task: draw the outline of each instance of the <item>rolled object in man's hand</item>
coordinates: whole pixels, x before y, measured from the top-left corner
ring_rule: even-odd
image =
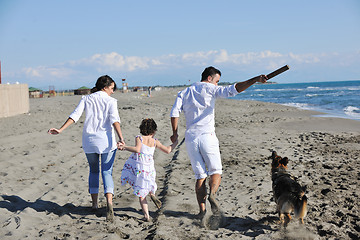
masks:
[[[288,70],[289,70],[289,66],[287,65],[284,66],[272,72],[267,75],[266,75],[268,79],[272,78]]]

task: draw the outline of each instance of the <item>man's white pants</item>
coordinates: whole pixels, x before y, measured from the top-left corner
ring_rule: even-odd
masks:
[[[194,171],[196,179],[201,179],[205,178],[209,175],[218,174],[222,174],[222,166],[218,139],[215,133],[207,133],[196,137],[195,139],[185,139],[186,146],[189,158],[190,158],[193,171]]]

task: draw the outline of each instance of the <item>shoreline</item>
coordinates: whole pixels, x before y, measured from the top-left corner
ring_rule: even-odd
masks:
[[[342,113],[336,112],[338,113],[332,112],[326,112],[326,110],[324,109],[311,109],[299,107],[289,105],[285,104],[279,104],[282,105],[287,106],[294,107],[298,109],[303,110],[314,111],[318,113],[312,116],[314,117],[325,118],[334,118],[347,119],[351,120],[360,121],[360,118],[353,117],[344,113]],[[276,102],[275,104],[277,104]]]
[[[169,156],[156,150],[154,155],[158,189],[156,194],[164,206],[159,210],[149,201],[149,208],[153,223],[141,222],[142,215],[139,203],[129,186],[121,186],[120,181],[121,170],[130,153],[117,151],[113,174],[115,185],[114,207],[115,223],[105,223],[106,202],[102,194],[102,185],[99,194],[100,216],[91,213],[90,197],[87,190],[88,165],[81,147],[82,119],[57,137],[46,134],[48,128],[61,126],[79,102],[81,95],[41,99],[30,99],[30,113],[0,119],[1,138],[0,143],[0,239],[22,239],[26,237],[33,239],[92,239],[116,239],[120,238],[139,239],[215,239],[327,239],[331,238],[348,239],[359,237],[359,195],[360,121],[334,118],[313,117],[317,112],[304,110],[273,103],[232,99],[219,99],[216,103],[215,123],[223,162],[223,175],[217,199],[224,214],[223,226],[216,230],[211,230],[193,217],[198,211],[194,189],[195,182],[183,139],[185,127],[183,114],[179,120],[179,145]],[[164,144],[170,144],[171,127],[169,114],[179,88],[153,91],[150,98],[138,93],[116,93],[112,96],[117,99],[123,134],[127,144],[132,145],[142,118],[154,118],[158,126],[157,138]],[[273,149],[280,155],[289,157],[289,170],[301,184],[307,186],[308,213],[302,226],[296,221],[292,221],[287,229],[280,229],[271,190],[270,156]],[[211,218],[210,206],[207,201],[207,219]]]
[[[322,117],[333,117],[351,119],[360,121],[360,108],[359,101],[357,101],[360,89],[360,81],[337,81],[335,82],[324,82],[302,83],[295,83],[279,84],[272,86],[259,86],[253,87],[238,95],[235,99],[254,100],[277,103],[289,106],[293,106],[302,109],[321,112]]]

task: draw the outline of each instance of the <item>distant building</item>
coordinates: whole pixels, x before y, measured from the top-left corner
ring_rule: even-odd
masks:
[[[91,89],[87,87],[84,86],[78,89],[74,90],[74,95],[87,95],[91,93]]]
[[[29,87],[29,98],[42,98],[43,96],[43,91],[40,89],[38,89],[33,87]]]

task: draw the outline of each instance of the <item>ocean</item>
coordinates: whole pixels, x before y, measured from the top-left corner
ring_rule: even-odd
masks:
[[[325,115],[318,115],[324,117],[335,117],[352,119],[360,121],[360,81],[338,81],[336,82],[320,82],[304,83],[282,84],[264,84],[254,85],[232,98],[243,100],[254,100],[266,102],[271,102],[308,110],[313,110],[325,113]]]

